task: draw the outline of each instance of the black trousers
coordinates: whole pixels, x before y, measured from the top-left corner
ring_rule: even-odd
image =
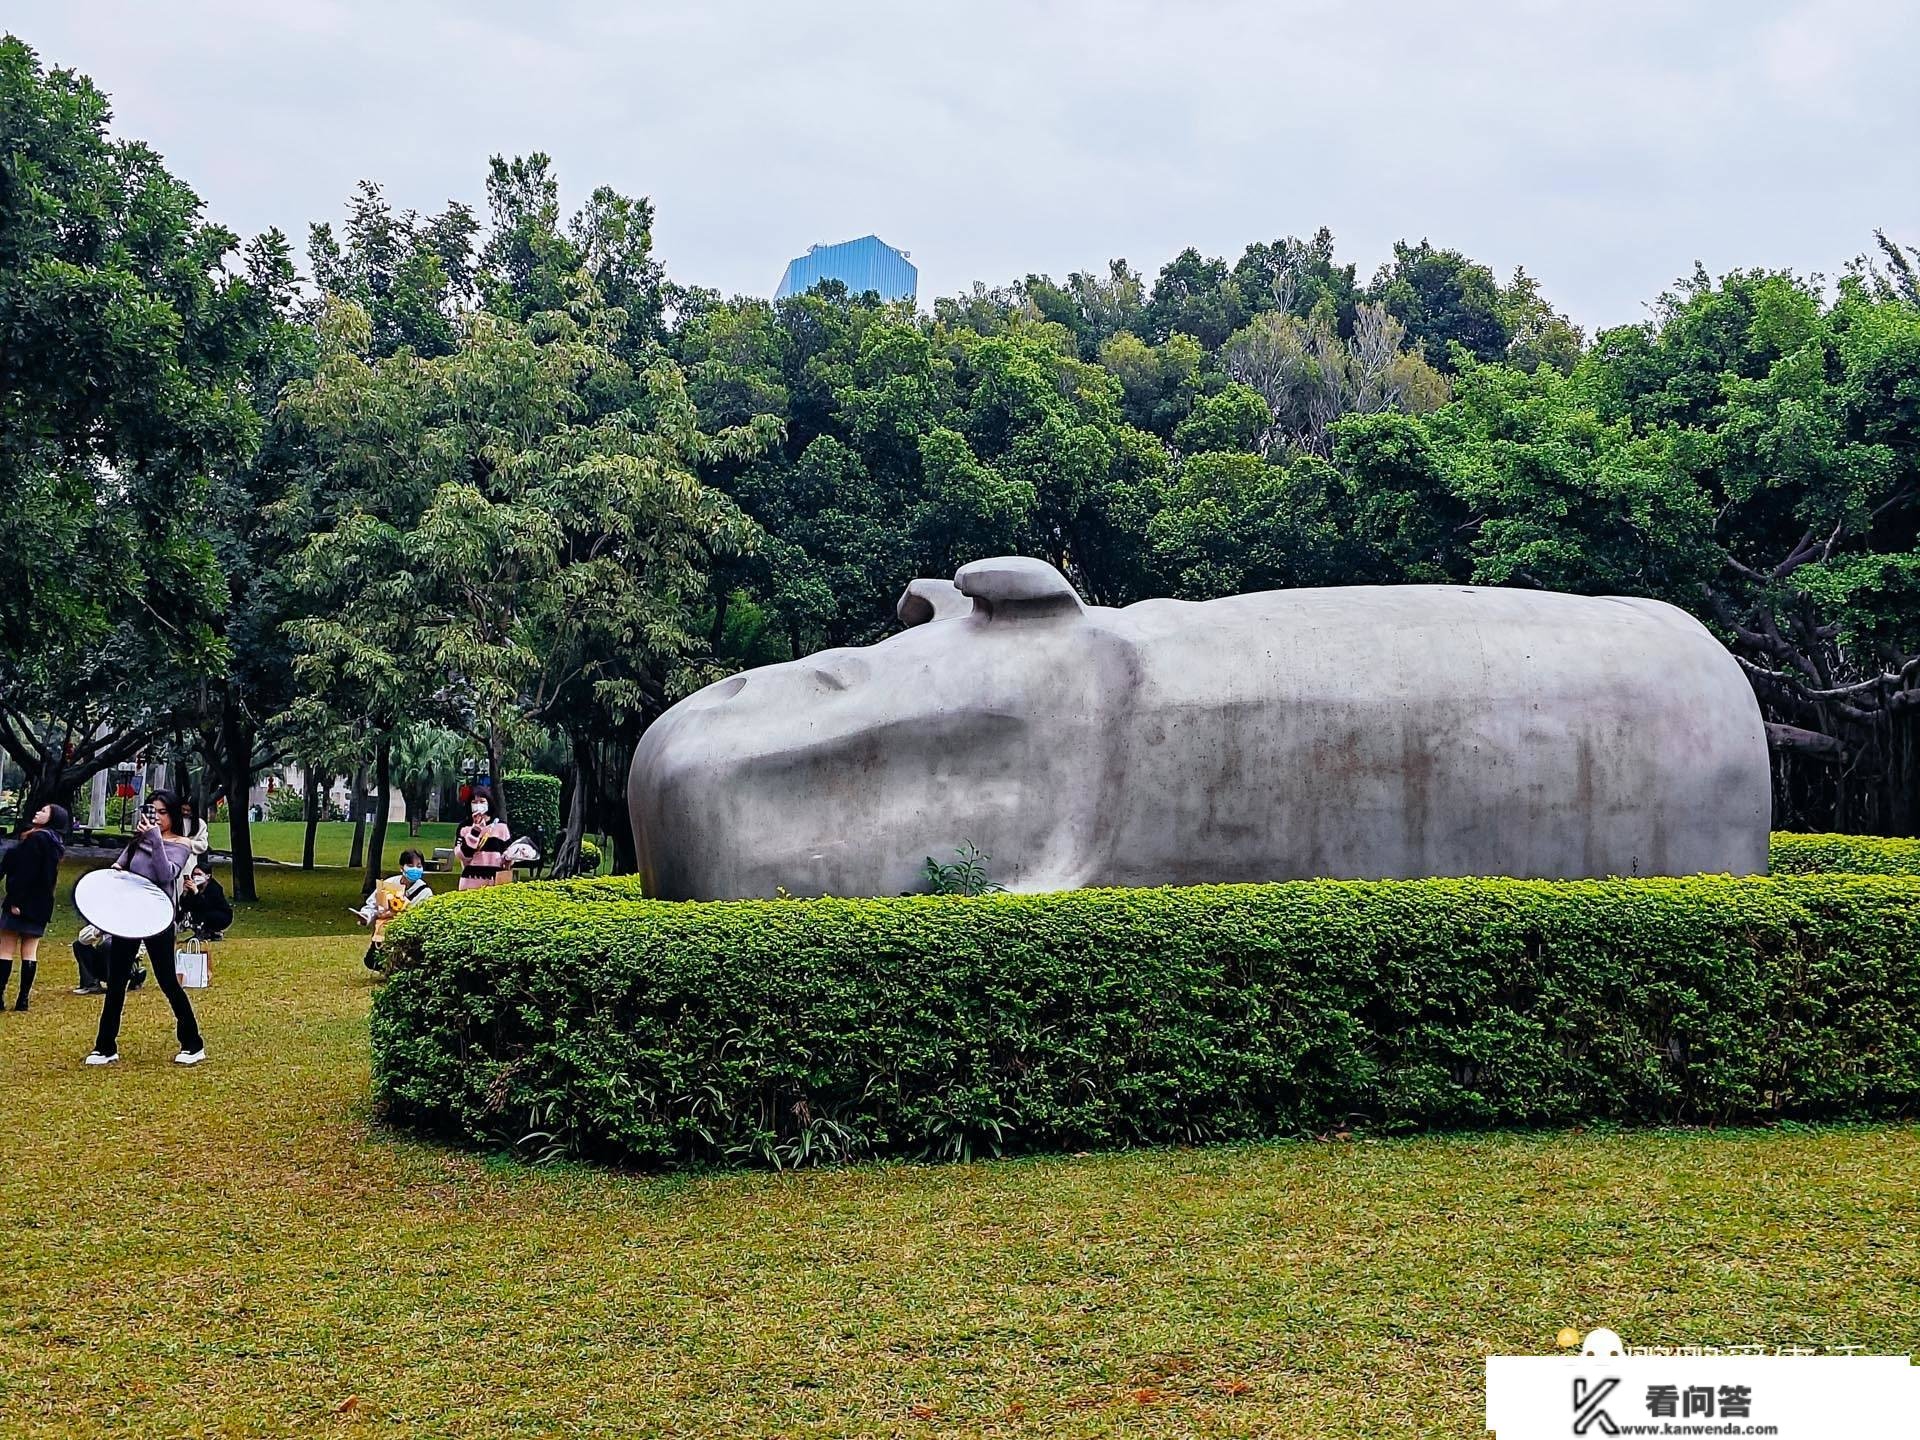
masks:
[[[191,1002],[177,978],[175,964],[175,932],[170,928],[145,940],[154,977],[167,998],[175,1017],[179,1044],[183,1051],[198,1051],[204,1047]],[[141,941],[116,937],[111,942],[109,972],[96,1045],[97,1054],[117,1054],[117,1041],[127,987]]]
[[[106,986],[110,973],[110,940],[97,946],[76,942],[73,947],[79,975],[79,983],[83,986]]]

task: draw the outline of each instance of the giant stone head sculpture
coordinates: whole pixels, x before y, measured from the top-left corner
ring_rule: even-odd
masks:
[[[1199,603],[1156,599],[1118,610],[1085,606],[1059,572],[1039,560],[1011,557],[973,562],[948,581],[915,580],[898,605],[904,631],[870,647],[834,650],[732,676],[671,707],[641,738],[630,773],[629,804],[648,891],[666,898],[894,894],[918,888],[923,863],[969,841],[991,856],[992,877],[1014,890],[1338,877],[1371,878],[1477,874],[1558,877],[1764,871],[1770,813],[1768,758],[1760,711],[1739,666],[1696,620],[1661,602],[1464,586],[1361,587],[1263,592]]]

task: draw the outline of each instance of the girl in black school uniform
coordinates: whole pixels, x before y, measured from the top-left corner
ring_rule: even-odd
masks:
[[[14,1010],[26,1012],[37,968],[39,944],[52,917],[55,890],[69,816],[63,807],[48,803],[34,813],[29,829],[0,859],[0,876],[4,876],[4,901],[0,901],[0,1008],[4,1008],[4,990],[17,960],[20,967],[20,985]]]

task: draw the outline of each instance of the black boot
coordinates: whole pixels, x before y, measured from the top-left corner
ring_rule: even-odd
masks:
[[[5,1009],[4,1000],[5,990],[13,968],[13,960],[0,960],[0,1010]]]
[[[23,961],[21,965],[21,976],[19,993],[14,1009],[23,1012],[29,1010],[29,996],[37,970],[37,961]]]

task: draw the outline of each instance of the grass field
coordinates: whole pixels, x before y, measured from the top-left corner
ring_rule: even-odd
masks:
[[[302,858],[305,828],[304,822],[255,822],[250,828],[256,857],[297,865]],[[418,837],[409,837],[405,824],[396,822],[389,825],[386,838],[386,859],[395,862],[401,848],[419,848],[431,858],[434,848],[452,848],[456,826],[451,822],[423,823]],[[321,822],[316,829],[315,861],[317,865],[345,866],[350,854],[353,825],[346,822]],[[230,847],[230,825],[223,823],[209,825],[209,840],[213,849],[224,851]]]
[[[262,870],[263,909],[240,917],[200,1001],[211,1061],[178,1071],[167,1008],[152,986],[130,998],[119,1067],[83,1070],[98,1002],[73,996],[64,946],[51,942],[35,1009],[0,1020],[0,1433],[10,1436],[525,1435],[1480,1436],[1482,1355],[1547,1350],[1561,1325],[1611,1324],[1633,1343],[1791,1342],[1905,1352],[1920,1346],[1920,1128],[1895,1126],[1724,1133],[1662,1131],[1281,1144],[931,1167],[879,1166],[836,1172],[638,1178],[569,1168],[538,1170],[389,1138],[369,1115],[365,1021],[370,995],[349,872]]]

